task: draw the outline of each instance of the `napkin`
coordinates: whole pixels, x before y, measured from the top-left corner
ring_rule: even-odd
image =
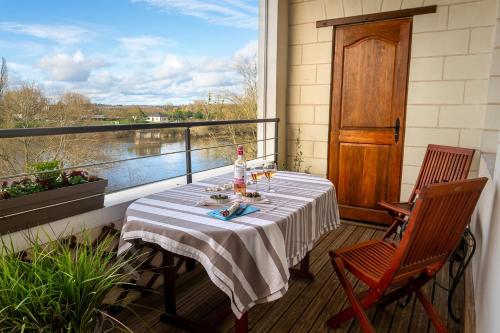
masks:
[[[241,213],[237,213],[230,216],[225,217],[220,213],[228,207],[224,207],[220,209],[213,210],[207,213],[207,215],[226,221],[230,220],[234,218],[250,214],[255,212],[260,211],[260,209],[256,207],[251,205],[247,205]]]

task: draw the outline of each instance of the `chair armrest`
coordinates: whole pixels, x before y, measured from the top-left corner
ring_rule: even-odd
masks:
[[[389,239],[391,237],[397,232],[398,228],[399,227],[403,224],[404,220],[400,219],[395,219],[391,226],[388,228],[382,239],[383,240]]]
[[[404,207],[404,206],[408,206],[410,205],[406,202],[401,202],[391,203],[383,201],[382,201],[378,203],[378,205],[390,211],[395,215],[399,215],[408,216],[412,213],[410,210]]]

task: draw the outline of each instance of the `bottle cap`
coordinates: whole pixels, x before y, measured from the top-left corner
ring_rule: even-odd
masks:
[[[243,155],[243,146],[241,145],[240,144],[237,148],[237,155]]]

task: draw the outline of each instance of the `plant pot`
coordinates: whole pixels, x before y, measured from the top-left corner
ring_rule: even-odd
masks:
[[[25,229],[97,209],[102,208],[104,204],[104,197],[105,191],[108,181],[103,179],[92,182],[64,187],[14,198],[0,200],[0,235]]]

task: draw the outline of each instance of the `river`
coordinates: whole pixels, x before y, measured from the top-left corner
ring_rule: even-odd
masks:
[[[109,160],[120,160],[160,154],[175,153],[153,157],[149,157],[115,163],[106,166],[87,169],[90,173],[95,174],[102,178],[108,179],[108,192],[113,192],[122,189],[184,175],[186,171],[185,154],[185,142],[182,136],[161,138],[161,141],[148,143],[138,142],[132,137],[114,139],[110,142],[105,142],[102,147]],[[225,166],[231,164],[230,160],[226,159],[215,149],[206,149],[192,152],[192,165],[193,173],[217,167]],[[210,145],[205,138],[193,137],[191,141],[192,149],[203,148]]]

